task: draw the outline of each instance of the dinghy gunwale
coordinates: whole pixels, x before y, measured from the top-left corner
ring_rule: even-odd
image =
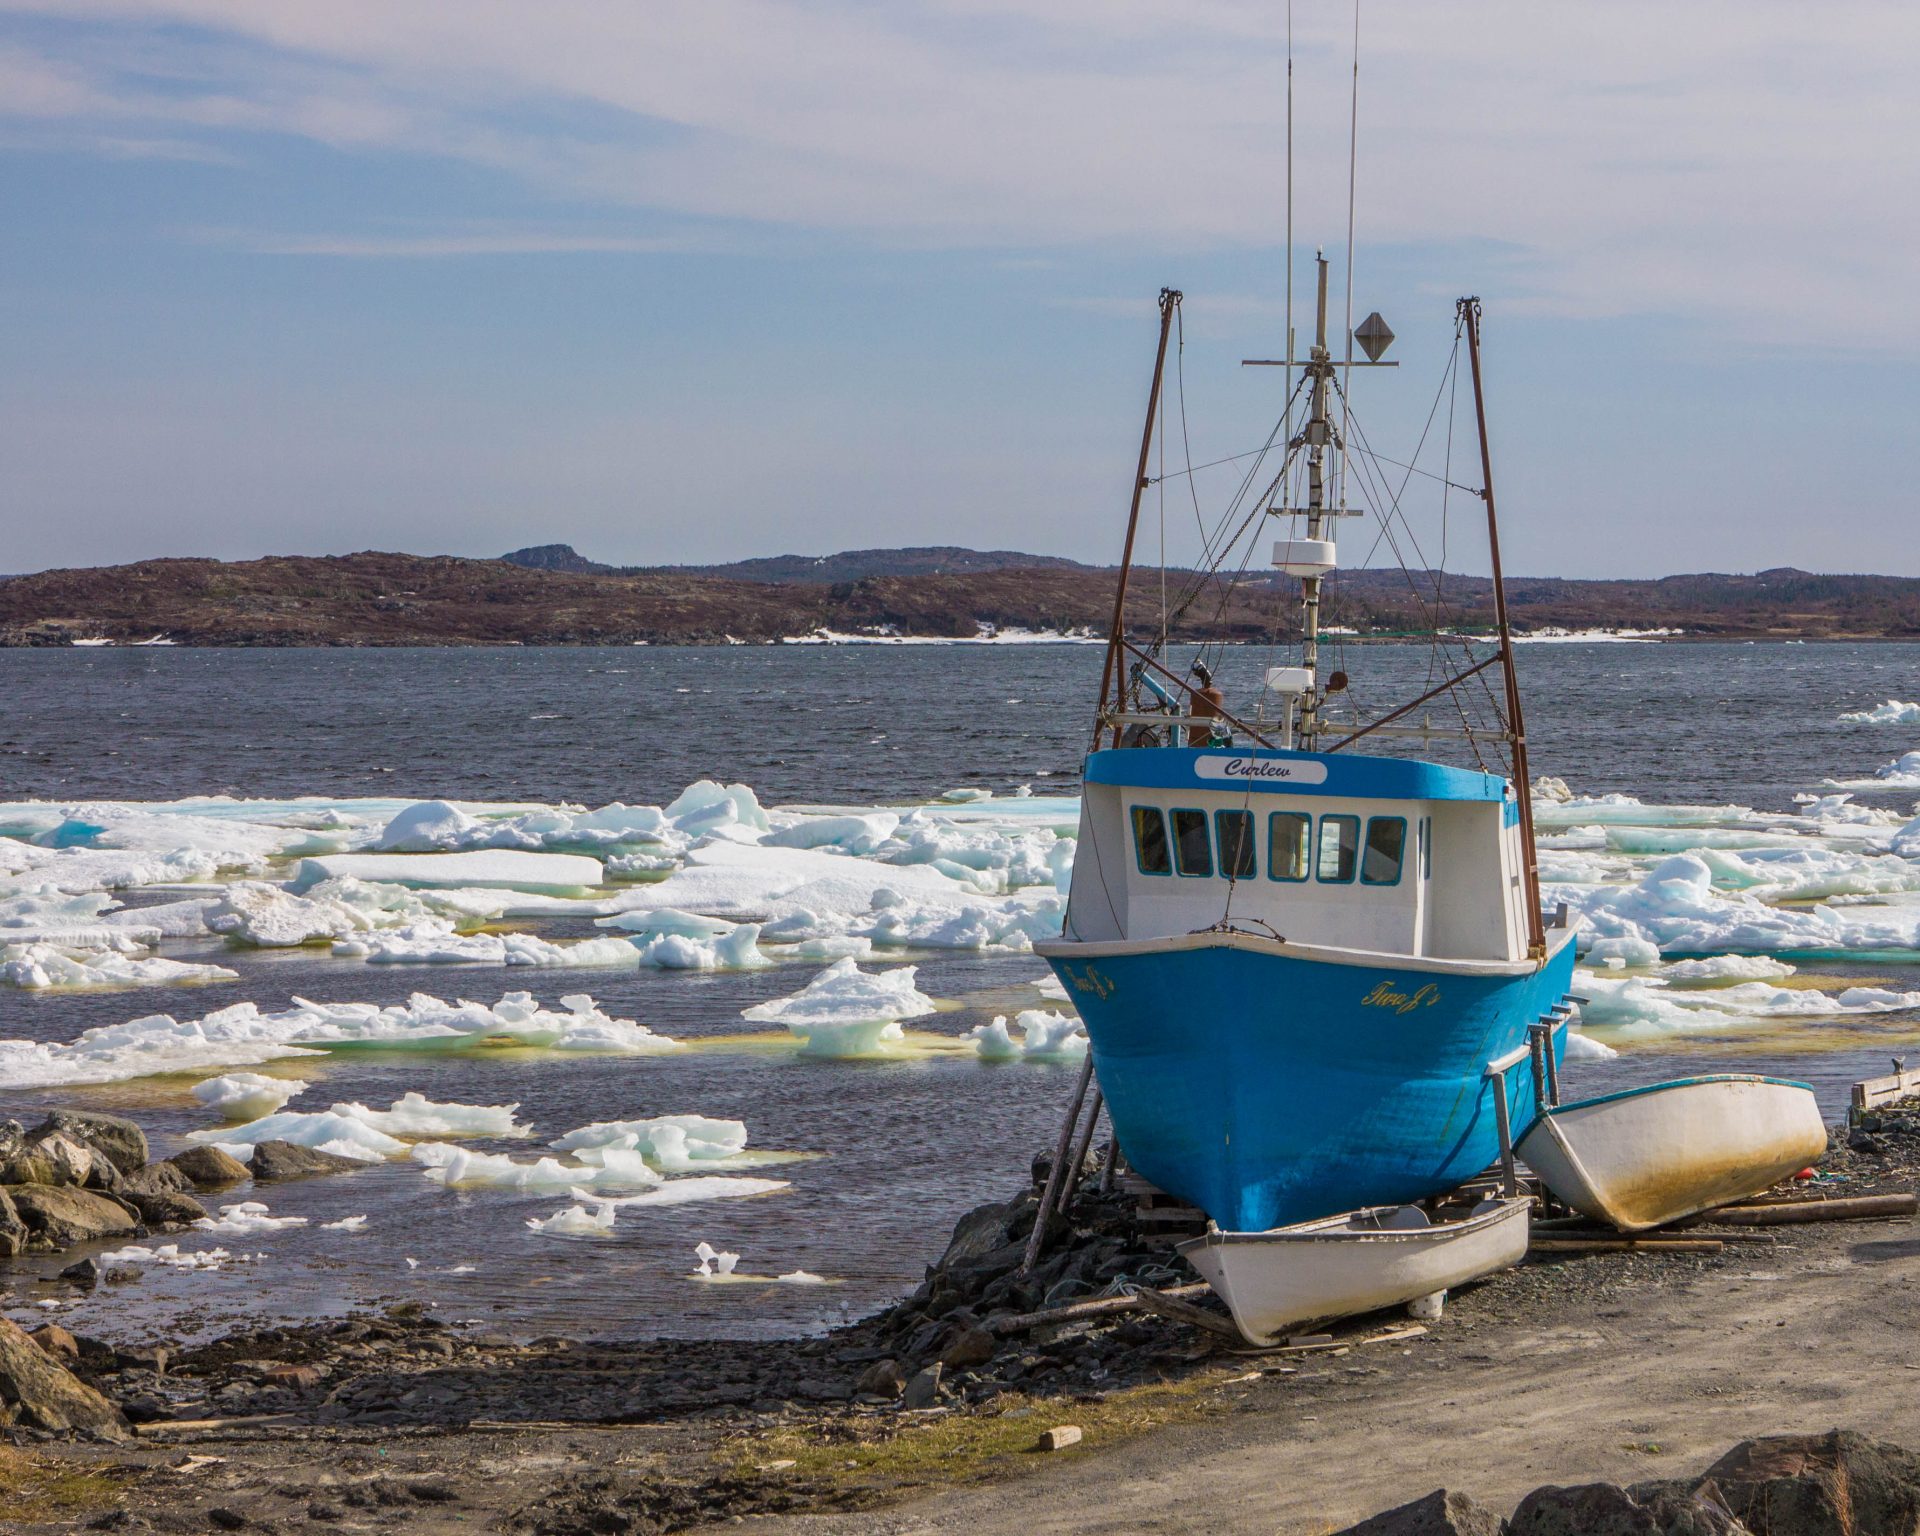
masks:
[[[1400,1209],[1405,1206],[1375,1206],[1260,1231],[1230,1231],[1211,1226],[1205,1234],[1175,1244],[1182,1257],[1192,1248],[1301,1242],[1351,1241],[1372,1242],[1389,1239],[1433,1242],[1468,1235],[1513,1217],[1515,1206],[1532,1206],[1531,1196],[1497,1196],[1489,1207],[1454,1221],[1439,1222],[1416,1228],[1357,1229],[1345,1224],[1372,1212]]]
[[[1763,1074],[1728,1073],[1724,1074],[1708,1074],[1629,1088],[1578,1100],[1569,1100],[1550,1107],[1545,1113],[1547,1118],[1613,1102],[1651,1095],[1656,1093],[1724,1082],[1758,1083],[1815,1092],[1813,1085],[1799,1080],[1786,1079]]]

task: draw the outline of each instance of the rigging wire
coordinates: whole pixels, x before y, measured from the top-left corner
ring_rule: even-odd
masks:
[[[1353,55],[1350,109],[1349,194],[1345,272],[1345,357],[1340,390],[1342,401],[1342,453],[1340,467],[1339,505],[1345,506],[1349,454],[1345,442],[1350,409],[1347,404],[1353,353],[1353,277],[1357,172],[1357,113],[1359,58],[1360,0],[1353,0]]]

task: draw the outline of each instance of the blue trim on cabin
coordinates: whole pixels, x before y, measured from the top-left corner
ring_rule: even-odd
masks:
[[[1508,781],[1501,776],[1418,760],[1261,749],[1163,747],[1105,749],[1088,755],[1084,768],[1084,782],[1135,788],[1196,789],[1328,797],[1446,801],[1504,802],[1507,823],[1518,821],[1518,802],[1510,797]],[[1203,777],[1198,765],[1208,759],[1270,764],[1282,772],[1290,765],[1322,765],[1326,776],[1320,783],[1242,775]]]
[[[1723,1082],[1743,1082],[1762,1083],[1814,1091],[1810,1084],[1798,1081],[1753,1074],[1718,1074],[1691,1077],[1636,1087],[1555,1106],[1549,1113],[1555,1114],[1674,1089]]]

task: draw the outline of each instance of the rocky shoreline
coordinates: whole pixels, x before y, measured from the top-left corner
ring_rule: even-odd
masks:
[[[1070,1429],[1103,1447],[1146,1431],[1236,1413],[1246,1392],[1282,1388],[1295,1401],[1427,1358],[1471,1360],[1480,1330],[1585,1311],[1626,1284],[1648,1305],[1715,1278],[1820,1265],[1845,1228],[1793,1228],[1711,1252],[1552,1255],[1459,1294],[1432,1327],[1379,1318],[1357,1320],[1280,1351],[1252,1351],[1208,1328],[1138,1309],[1083,1316],[1086,1303],[1190,1279],[1163,1240],[1139,1224],[1133,1203],[1089,1179],[1050,1231],[1034,1272],[1020,1273],[1045,1165],[1030,1188],[964,1216],[921,1288],[881,1314],[818,1337],[778,1341],[522,1341],[476,1328],[450,1327],[415,1304],[323,1324],[243,1330],[204,1346],[120,1349],[46,1325],[32,1339],[10,1324],[0,1329],[0,1419],[21,1465],[121,1469],[46,1528],[70,1529],[83,1512],[104,1529],[205,1529],[216,1508],[248,1525],[440,1529],[439,1521],[543,1533],[668,1531],[750,1515],[862,1509],[943,1486],[1026,1471],[1045,1432]],[[1920,1160],[1920,1109],[1908,1104],[1836,1138],[1821,1176],[1847,1195],[1910,1187]],[[138,1210],[126,1185],[166,1180],[124,1134],[59,1113],[18,1137],[12,1161],[74,1157],[51,1139],[98,1152],[114,1170],[91,1173],[105,1188],[63,1187]],[[623,1471],[554,1470],[554,1444],[596,1446],[609,1435],[623,1444]],[[199,1455],[204,1445],[226,1459],[219,1475],[157,1480],[143,1472]],[[370,1443],[418,1450],[354,1472]],[[87,1276],[84,1261],[56,1284],[116,1283],[110,1266]],[[1619,1529],[1739,1530],[1738,1526],[1641,1524]],[[27,1241],[52,1241],[44,1224]]]

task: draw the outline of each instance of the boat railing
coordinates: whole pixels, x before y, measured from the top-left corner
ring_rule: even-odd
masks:
[[[1524,1061],[1530,1063],[1536,1115],[1544,1114],[1559,1104],[1559,1085],[1552,1043],[1553,1031],[1561,1026],[1573,1010],[1565,999],[1528,1027],[1526,1041],[1487,1063],[1482,1078],[1492,1084],[1503,1190],[1508,1197],[1518,1196],[1520,1186],[1512,1130],[1512,1112],[1507,1083],[1508,1074]]]

